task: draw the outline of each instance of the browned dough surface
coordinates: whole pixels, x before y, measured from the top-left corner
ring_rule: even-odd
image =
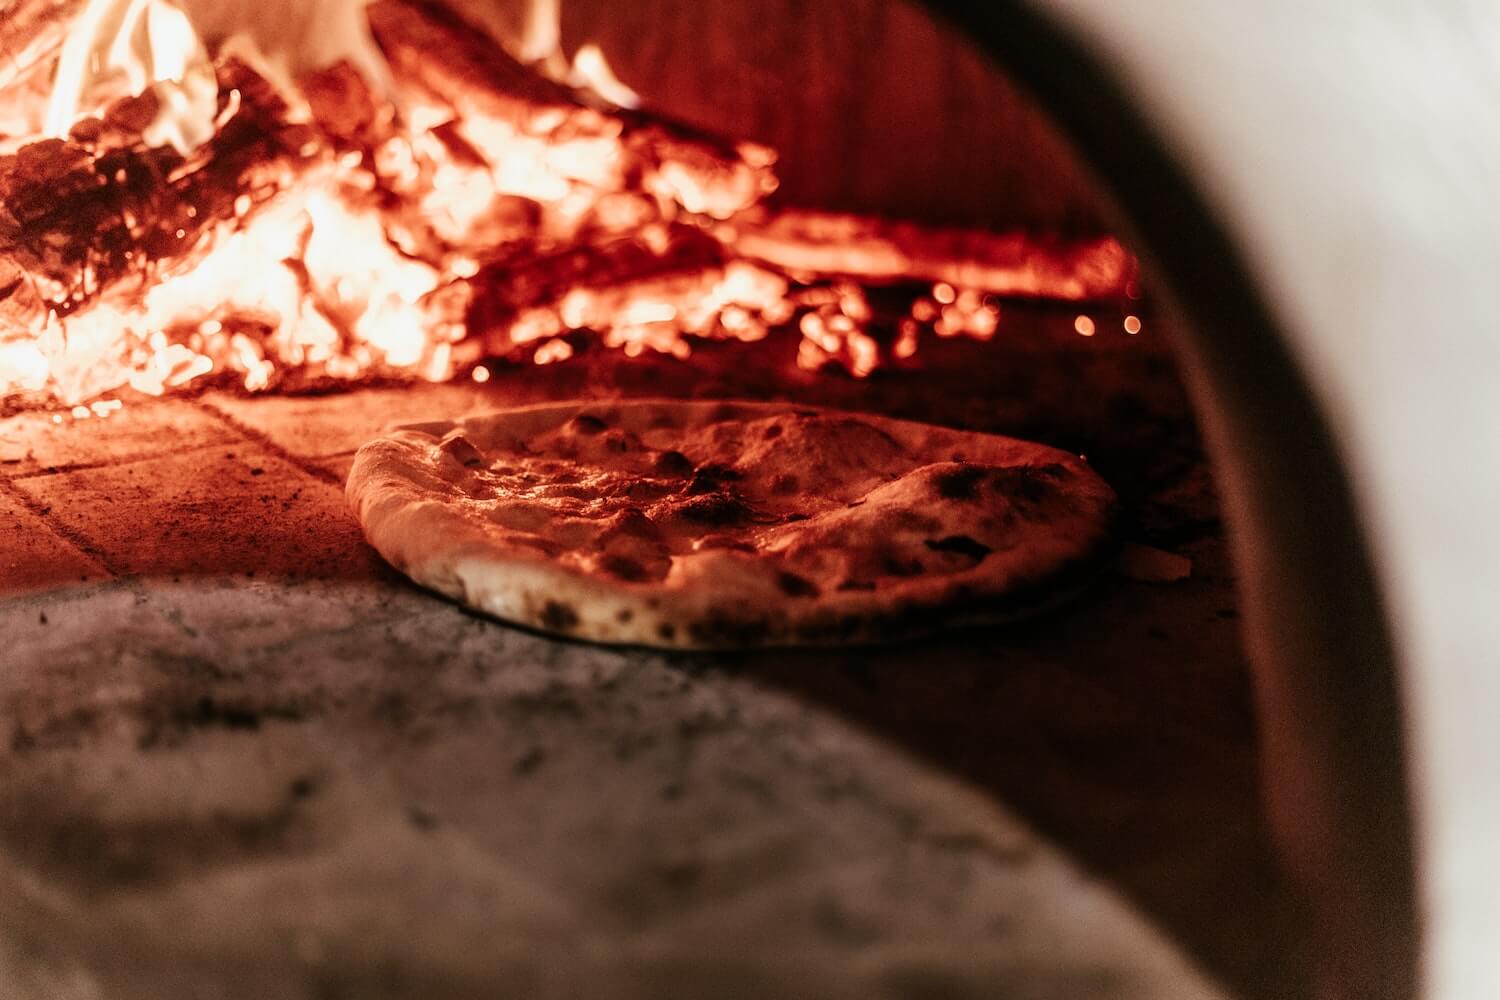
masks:
[[[685,648],[852,643],[906,637],[951,625],[1007,619],[1046,603],[1078,583],[1108,542],[1115,495],[1078,457],[1030,442],[860,414],[773,404],[642,400],[547,404],[401,428],[362,447],[349,476],[347,494],[370,542],[387,560],[418,583],[507,621],[581,639]]]

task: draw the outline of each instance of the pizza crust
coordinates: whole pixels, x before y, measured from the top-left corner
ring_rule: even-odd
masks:
[[[1110,542],[1115,496],[1079,457],[1034,443],[873,416],[778,404],[640,400],[547,404],[400,428],[364,446],[356,456],[346,493],[369,541],[391,564],[420,584],[503,620],[560,635],[599,642],[699,649],[860,643],[903,638],[955,625],[1007,620],[1048,603],[1087,580]]]

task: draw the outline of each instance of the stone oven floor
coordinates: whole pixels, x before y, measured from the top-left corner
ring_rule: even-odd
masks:
[[[338,395],[134,400],[104,421],[28,413],[0,420],[0,996],[9,998],[622,996],[1215,997],[1214,978],[1245,998],[1300,995],[1300,956],[1257,806],[1254,728],[1230,567],[1208,472],[1164,346],[1123,338],[1082,347],[1058,333],[1069,317],[1043,317],[983,367],[936,347],[923,373],[891,373],[866,383],[744,365],[731,347],[693,363],[586,356],[576,364],[500,372],[488,385],[372,387]],[[355,447],[388,423],[551,397],[656,393],[804,398],[1029,435],[1088,452],[1127,500],[1134,539],[1191,556],[1193,578],[1169,585],[1110,578],[1081,600],[1035,621],[885,648],[733,655],[670,655],[554,641],[470,615],[409,585],[373,556],[344,507],[341,484]]]

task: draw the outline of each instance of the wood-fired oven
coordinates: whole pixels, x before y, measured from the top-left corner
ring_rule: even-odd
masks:
[[[198,0],[0,0],[0,781],[0,995],[6,998],[624,996],[1483,998],[1499,993],[1500,866],[1489,857],[1500,787],[1487,729],[1500,695],[1488,599],[1500,594],[1488,307],[1499,219],[1490,196],[1500,14],[1481,4],[1100,2],[960,3],[598,0],[270,0],[256,8]],[[689,655],[561,642],[477,617],[410,587],[367,549],[340,492],[356,447],[387,425],[548,399],[638,396],[798,400],[1010,434],[1083,453],[1122,498],[1120,564],[1084,596],[1030,621],[876,648]]]

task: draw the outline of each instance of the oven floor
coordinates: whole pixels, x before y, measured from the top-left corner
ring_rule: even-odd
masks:
[[[865,997],[1201,997],[1293,998],[1304,993],[1292,909],[1276,878],[1257,801],[1254,723],[1236,623],[1234,581],[1208,471],[1165,348],[1144,338],[1064,339],[1072,317],[1040,314],[978,369],[970,347],[935,345],[921,372],[893,372],[866,383],[744,364],[738,347],[702,351],[695,364],[586,355],[575,364],[502,371],[487,385],[372,387],[340,395],[248,399],[228,392],[133,402],[104,421],[21,414],[0,425],[0,971],[16,997],[355,997],[807,995]],[[355,447],[386,423],[550,397],[654,393],[796,397],[1021,434],[1085,451],[1128,502],[1133,539],[1191,556],[1192,578],[1160,585],[1113,576],[1072,605],[1026,624],[877,649],[687,656],[557,642],[472,616],[407,584],[369,552],[343,506],[341,483]]]

